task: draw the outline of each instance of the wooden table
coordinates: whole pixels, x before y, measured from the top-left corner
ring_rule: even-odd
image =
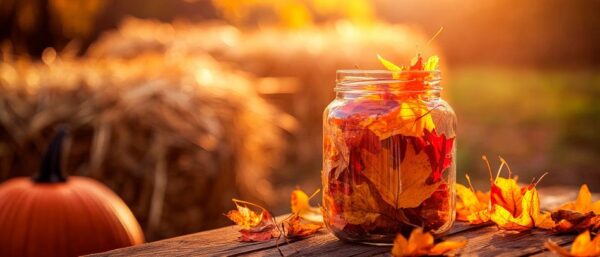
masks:
[[[245,243],[237,241],[238,228],[231,226],[144,244],[91,255],[90,256],[246,256],[280,256],[274,241]],[[569,246],[576,235],[557,235],[547,231],[538,230],[522,233],[516,233],[500,231],[492,224],[472,226],[458,221],[443,239],[457,240],[467,238],[469,243],[461,252],[461,256],[554,256],[542,245],[549,238],[563,246]],[[389,256],[390,247],[370,246],[360,244],[343,242],[339,240],[325,230],[313,236],[305,239],[293,241],[289,244],[280,244],[281,251],[287,256]],[[541,202],[545,208],[553,208],[566,201],[574,200],[578,190],[571,188],[546,188],[540,190]]]

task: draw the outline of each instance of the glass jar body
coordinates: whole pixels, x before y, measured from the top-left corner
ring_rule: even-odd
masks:
[[[436,235],[441,235],[450,229],[455,217],[455,186],[456,116],[449,104],[439,97],[439,90],[415,92],[362,89],[337,93],[336,99],[324,110],[323,163],[322,179],[324,219],[327,227],[340,239],[367,243],[391,243],[399,232],[407,236],[417,226]]]

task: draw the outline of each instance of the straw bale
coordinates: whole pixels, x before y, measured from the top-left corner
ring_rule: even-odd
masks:
[[[174,53],[140,53],[128,59],[103,57],[70,58],[68,53],[59,54],[48,48],[40,62],[15,57],[5,52],[0,67],[0,181],[16,176],[28,176],[37,171],[41,153],[57,125],[68,124],[72,132],[68,151],[67,168],[69,174],[89,176],[104,182],[122,197],[131,208],[142,225],[149,241],[222,225],[227,221],[220,215],[231,208],[230,198],[238,197],[268,204],[272,202],[272,187],[268,177],[280,163],[278,156],[286,149],[280,120],[288,118],[258,95],[252,85],[262,83],[260,79],[246,73],[227,68],[206,55],[195,53],[193,57]]]
[[[263,88],[256,88],[267,99],[298,120],[302,128],[288,138],[290,145],[285,167],[277,175],[288,181],[300,181],[302,176],[313,177],[307,180],[318,181],[321,160],[322,112],[327,104],[334,98],[335,72],[339,69],[382,69],[376,58],[378,53],[399,63],[410,60],[421,49],[425,55],[440,54],[435,45],[424,46],[430,37],[417,28],[400,24],[393,25],[375,21],[372,26],[358,26],[348,22],[340,21],[319,26],[312,26],[296,29],[287,29],[265,26],[253,29],[240,29],[221,22],[192,23],[183,21],[168,23],[130,18],[116,30],[105,34],[87,51],[89,56],[106,56],[126,58],[147,52],[175,52],[193,55],[206,52],[218,60],[232,65],[261,77],[283,77],[297,80],[295,88],[290,88],[288,82],[264,92]]]

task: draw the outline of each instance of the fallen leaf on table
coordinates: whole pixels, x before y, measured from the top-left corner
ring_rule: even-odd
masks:
[[[555,253],[561,256],[566,257],[589,257],[600,256],[600,236],[596,235],[596,236],[592,241],[590,234],[590,232],[586,230],[586,231],[577,236],[574,241],[571,247],[570,251],[568,251],[564,248],[560,247],[558,244],[550,240],[545,243],[546,248]]]
[[[556,224],[554,231],[563,232],[584,231],[590,229],[597,232],[600,228],[600,200],[594,203],[592,202],[591,193],[587,185],[583,184],[580,189],[576,201],[567,203],[563,205],[556,210],[552,212],[551,216]]]
[[[224,215],[241,227],[239,240],[247,242],[252,241],[267,241],[274,237],[273,234],[276,225],[272,216],[265,208],[255,204],[241,200],[233,199],[237,209],[230,211]],[[260,212],[256,212],[250,209],[247,205],[251,205],[260,209]]]
[[[286,238],[301,238],[309,236],[315,233],[322,228],[323,224],[316,224],[307,222],[302,218],[296,214],[292,214],[290,217],[283,222],[285,234]]]
[[[535,182],[523,187],[519,187],[517,183],[517,179],[512,177],[512,172],[504,159],[500,157],[501,164],[495,178],[493,178],[489,162],[484,155],[483,159],[487,164],[491,179],[490,200],[491,209],[490,210],[490,218],[499,228],[507,230],[522,231],[530,230],[536,226],[536,220],[541,221],[543,220],[547,222],[547,219],[540,213],[539,198],[537,191],[535,187],[539,181]],[[507,178],[499,177],[500,173],[506,164],[509,173]]]
[[[469,183],[469,188],[461,184],[457,183],[456,186],[456,196],[457,194],[456,208],[457,220],[462,221],[466,221],[472,224],[480,224],[489,221],[489,215],[488,210],[490,198],[489,193],[484,193],[481,191],[475,191],[471,184],[469,176],[467,175],[467,180]]]
[[[295,189],[291,194],[291,209],[292,213],[297,213],[299,217],[311,223],[323,224],[323,216],[321,212],[320,208],[311,206],[309,202],[311,198],[315,196],[319,191],[318,189],[313,195],[309,197],[305,192],[299,189]]]
[[[583,184],[580,188],[576,201],[567,203],[558,208],[560,209],[567,210],[571,210],[583,213],[586,213],[591,211],[595,213],[596,215],[600,215],[600,200],[592,203],[592,196],[590,191],[587,185]]]
[[[467,241],[444,241],[434,245],[434,237],[428,232],[424,233],[422,228],[415,228],[411,233],[408,239],[400,234],[395,239],[392,249],[391,254],[396,257],[405,256],[421,256],[428,255],[433,256],[446,254],[451,251],[462,248],[466,245]]]

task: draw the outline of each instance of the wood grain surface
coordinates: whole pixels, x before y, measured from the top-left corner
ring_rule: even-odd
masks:
[[[275,241],[246,243],[237,241],[238,234],[236,226],[231,226],[183,236],[110,251],[91,255],[96,257],[113,256],[280,256]],[[492,256],[496,257],[531,256],[554,256],[543,247],[546,240],[550,239],[564,246],[570,245],[576,235],[559,235],[545,230],[534,230],[522,233],[517,233],[502,231],[492,224],[474,226],[461,222],[456,222],[451,231],[442,239],[468,239],[468,245],[458,253],[462,256]],[[287,256],[390,256],[390,246],[373,246],[341,241],[324,229],[315,235],[305,239],[292,241],[287,245],[282,239],[279,243],[279,249]],[[543,207],[554,208],[554,203],[562,203],[576,199],[577,188],[564,188],[554,187],[540,190]],[[286,216],[278,216],[278,220]]]

